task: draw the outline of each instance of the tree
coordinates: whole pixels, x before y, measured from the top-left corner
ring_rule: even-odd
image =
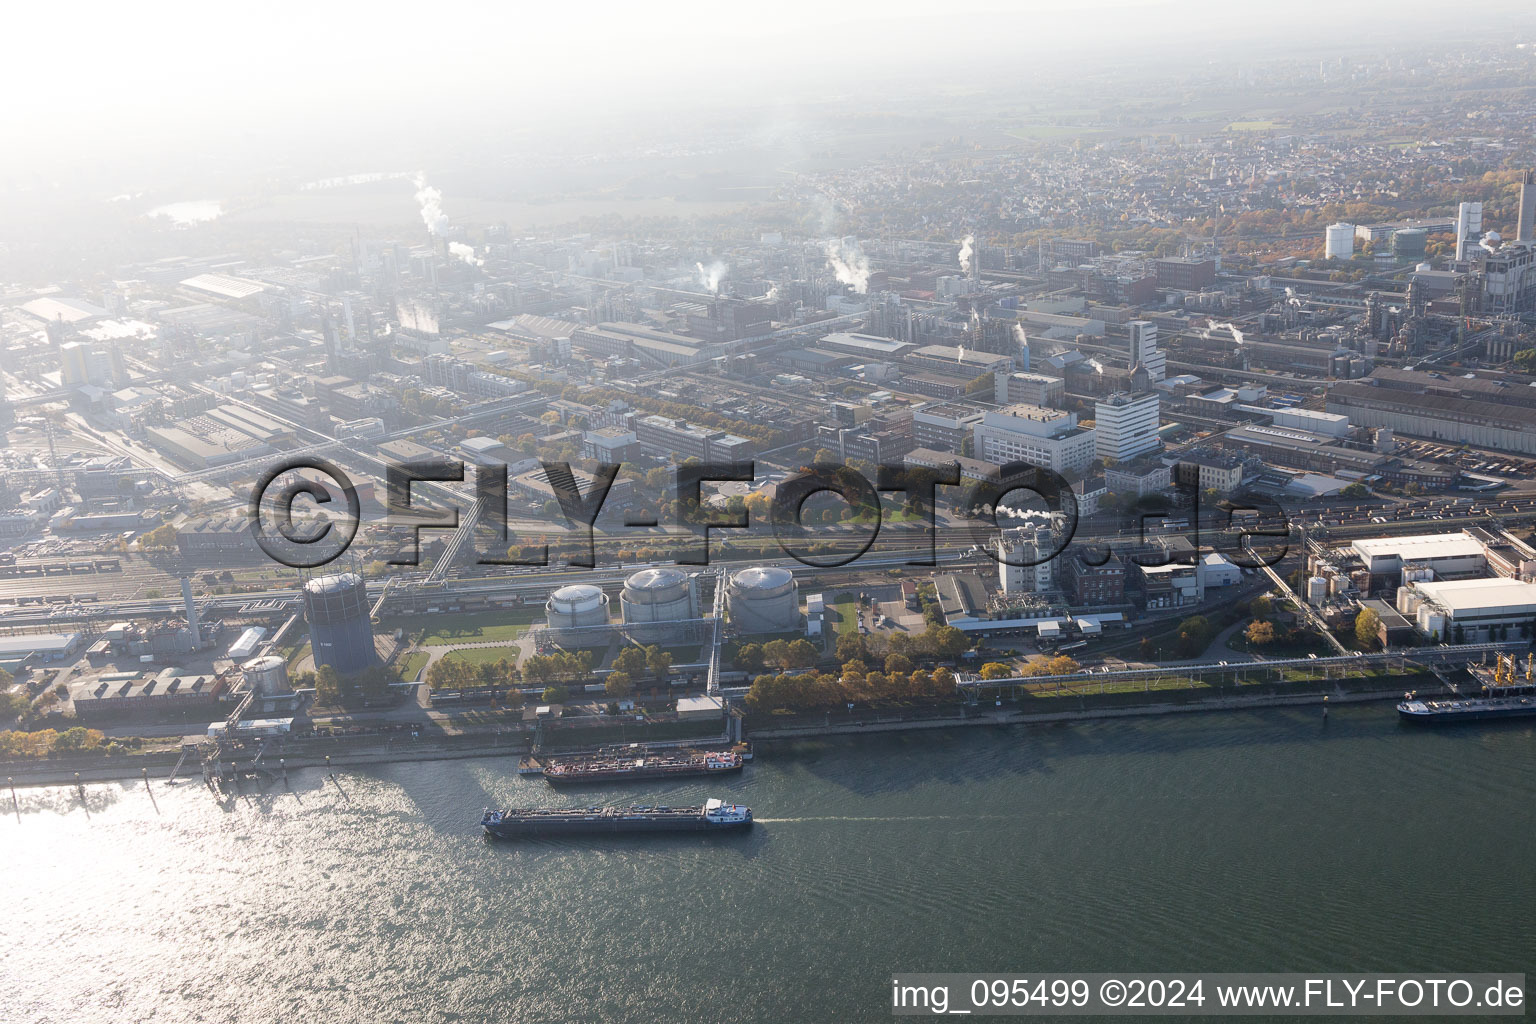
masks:
[[[818,658],[818,653],[815,646],[808,640],[801,638],[789,643],[787,653],[790,667],[801,668],[809,668],[815,665]]]
[[[1536,372],[1536,348],[1528,348],[1516,352],[1513,358],[1515,365],[1521,370],[1528,373]]]
[[[632,689],[631,678],[628,673],[617,671],[612,671],[605,681],[605,689],[608,695],[616,698],[628,696]]]
[[[736,669],[749,673],[757,672],[762,669],[764,661],[762,647],[755,643],[747,643],[738,648],[733,660]]]
[[[911,659],[902,653],[889,653],[884,662],[884,669],[889,674],[909,674],[914,670],[914,665]],[[905,637],[905,633],[897,635]]]
[[[862,635],[855,633],[842,634],[837,638],[834,649],[835,660],[840,664],[845,664],[852,661],[869,661],[869,654],[866,643]]]
[[[1245,633],[1247,639],[1250,644],[1257,647],[1262,647],[1270,645],[1275,641],[1276,635],[1274,626],[1266,620],[1256,619],[1249,623]]]
[[[1379,645],[1380,639],[1379,633],[1381,625],[1380,617],[1373,609],[1363,607],[1356,617],[1354,627],[1357,646],[1364,650],[1373,650]]]
[[[1254,619],[1267,620],[1273,615],[1273,600],[1267,595],[1262,595],[1252,600],[1250,604],[1250,612]]]
[[[664,679],[669,675],[672,662],[672,653],[663,650],[658,646],[651,646],[646,649],[645,663],[647,670],[659,679]]]
[[[980,670],[981,679],[990,680],[1008,678],[1014,674],[1011,668],[1006,664],[994,662],[990,662],[983,665]]]
[[[950,659],[957,658],[969,648],[970,642],[964,632],[956,627],[945,625],[941,626],[932,626],[924,632],[924,640],[935,658]]]
[[[763,655],[765,664],[780,668],[788,667],[790,663],[789,645],[784,639],[774,639],[763,645]]]
[[[568,697],[568,691],[566,687],[558,685],[553,685],[545,688],[542,694],[542,701],[545,703],[563,703]]]
[[[316,699],[324,704],[335,704],[339,702],[341,697],[340,678],[338,673],[333,665],[325,665],[320,668],[316,675]]]
[[[1200,615],[1195,615],[1184,620],[1178,627],[1176,650],[1181,657],[1193,657],[1201,653],[1211,641],[1214,632],[1208,619]]]
[[[639,647],[627,647],[616,655],[612,663],[613,669],[631,676],[645,671],[647,663],[646,651]]]

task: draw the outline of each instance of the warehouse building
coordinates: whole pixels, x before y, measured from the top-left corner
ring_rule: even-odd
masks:
[[[1456,581],[1411,583],[1399,589],[1396,602],[1398,612],[1413,620],[1419,632],[1431,639],[1448,639],[1454,642],[1476,643],[1529,636],[1532,621],[1536,618],[1536,584],[1501,578],[1487,578]]]
[[[1374,575],[1382,576],[1399,572],[1407,562],[1433,570],[1437,579],[1484,572],[1487,567],[1486,555],[1482,544],[1464,531],[1448,534],[1427,534],[1354,540],[1350,548],[1361,560],[1365,568]]]

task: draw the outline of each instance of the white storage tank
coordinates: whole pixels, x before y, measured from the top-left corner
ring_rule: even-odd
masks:
[[[1308,580],[1307,589],[1307,602],[1314,607],[1321,607],[1326,601],[1328,590],[1328,580],[1321,576],[1313,576]]]
[[[649,623],[671,623],[699,618],[696,584],[685,572],[673,567],[646,568],[635,573],[626,580],[620,596],[622,620],[628,626],[641,626],[639,630],[631,629],[631,634],[648,642],[666,642],[675,634],[680,636],[684,630],[664,627],[648,630],[642,628]]]
[[[741,571],[732,576],[727,587],[726,600],[728,615],[733,626],[741,633],[776,633],[800,630],[798,586],[792,574],[787,569],[776,567],[753,567]]]
[[[607,644],[610,639],[602,629],[578,634],[566,634],[567,630],[584,630],[588,628],[608,625],[610,598],[600,587],[590,584],[571,584],[559,588],[552,593],[545,605],[547,626],[557,640],[578,641],[585,637],[594,644]]]
[[[293,693],[289,680],[286,664],[283,658],[275,655],[267,655],[246,661],[241,667],[243,677],[250,691],[261,697],[272,697],[285,695]]]

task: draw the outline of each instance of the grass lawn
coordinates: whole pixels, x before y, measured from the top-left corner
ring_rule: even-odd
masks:
[[[857,634],[859,622],[858,606],[856,598],[849,598],[836,602],[833,606],[837,614],[836,631],[838,635]]]
[[[415,681],[421,670],[429,659],[430,655],[424,651],[416,651],[401,659],[396,664],[399,677],[402,681]]]
[[[285,649],[283,653],[287,666],[291,670],[301,661],[311,655],[311,645],[308,641]]]
[[[471,648],[452,651],[445,655],[446,658],[476,665],[490,664],[504,659],[516,663],[519,652],[515,646],[500,646]]]
[[[427,646],[516,639],[533,624],[543,619],[544,613],[542,606],[532,605],[490,612],[437,614],[393,620],[380,624],[385,629],[404,628],[417,644]],[[416,637],[418,630],[423,635]]]

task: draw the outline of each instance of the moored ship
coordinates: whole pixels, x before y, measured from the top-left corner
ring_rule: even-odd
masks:
[[[594,755],[545,758],[542,774],[552,785],[638,781],[677,777],[722,775],[740,772],[745,764],[742,755],[734,751],[684,750],[653,752],[637,745],[631,747],[609,748]]]
[[[1529,657],[1525,667],[1523,682],[1517,679],[1517,663],[1515,657],[1499,654],[1492,673],[1484,666],[1468,666],[1470,673],[1483,684],[1481,696],[1427,699],[1408,693],[1396,707],[1400,715],[1406,721],[1428,724],[1443,724],[1536,716],[1536,686],[1533,682],[1533,662]]]
[[[498,838],[514,838],[549,835],[637,832],[728,831],[751,827],[752,810],[744,805],[726,804],[721,799],[711,799],[702,806],[680,807],[650,806],[573,808],[519,808],[484,811],[481,824],[486,833]]]

